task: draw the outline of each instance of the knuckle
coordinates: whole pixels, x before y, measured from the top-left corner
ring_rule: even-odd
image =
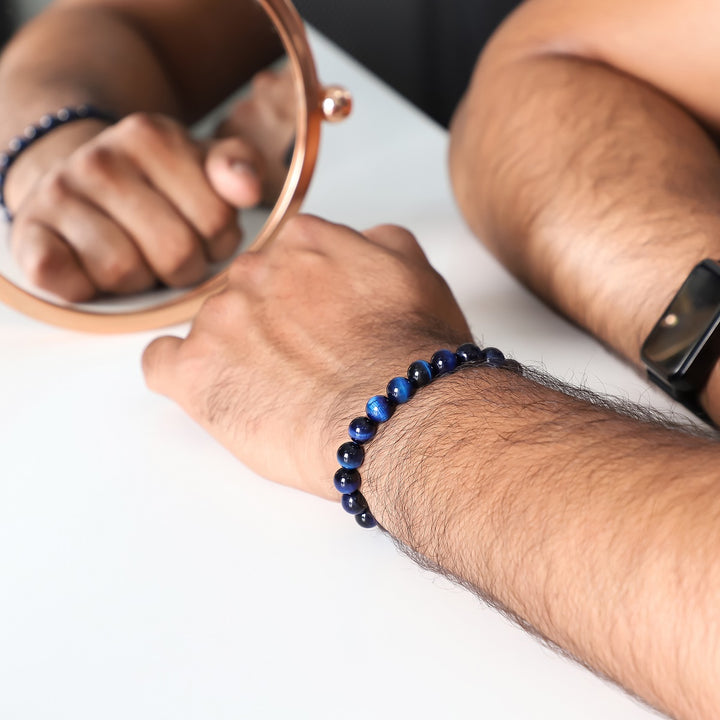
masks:
[[[118,126],[118,131],[124,134],[130,140],[135,143],[152,146],[164,141],[174,125],[160,115],[142,112],[137,112],[128,116],[121,121]]]
[[[233,223],[237,225],[237,211],[226,203],[220,202],[211,202],[204,210],[199,229],[205,237],[211,238],[232,225]]]
[[[27,250],[18,258],[18,262],[28,280],[37,287],[46,288],[51,287],[59,274],[66,270],[67,264],[67,256],[53,247],[45,247],[35,247]]]
[[[135,277],[141,267],[139,260],[132,252],[105,252],[98,270],[100,279],[103,284],[104,288],[110,290],[124,286]]]
[[[96,144],[79,152],[76,159],[77,165],[77,169],[85,176],[94,179],[112,174],[114,163],[114,155],[111,149],[100,144]]]
[[[229,327],[237,330],[238,322],[249,314],[249,299],[245,293],[235,290],[226,290],[207,299],[202,306],[195,323],[199,327],[206,329]],[[215,337],[216,333],[211,331],[210,336]]]
[[[273,84],[276,80],[276,74],[268,70],[262,70],[254,75],[252,82],[253,89],[257,90],[261,90]]]
[[[256,252],[249,251],[241,254],[230,263],[227,272],[230,285],[244,287],[250,283],[258,280],[262,273],[262,269],[264,265],[263,260],[260,254]]]
[[[380,226],[380,230],[393,234],[396,239],[396,241],[404,247],[411,248],[419,247],[417,240],[413,233],[404,227],[390,224],[388,225]]]
[[[188,264],[198,257],[199,249],[199,244],[198,240],[190,230],[185,228],[176,229],[167,235],[168,241],[162,243],[163,247],[162,259],[160,261],[163,271],[169,275],[173,275],[184,269]]]
[[[56,172],[47,178],[44,189],[48,201],[53,205],[57,205],[67,201],[73,193],[68,175],[65,170],[60,172]]]
[[[297,215],[287,220],[277,237],[277,241],[284,246],[293,248],[320,251],[324,245],[324,231],[325,225],[323,221],[316,217],[309,215]]]

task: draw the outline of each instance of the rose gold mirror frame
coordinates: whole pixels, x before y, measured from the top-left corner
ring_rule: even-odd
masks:
[[[273,238],[287,218],[298,211],[309,186],[318,153],[321,125],[324,120],[334,122],[348,117],[352,105],[350,95],[341,88],[334,86],[324,88],[320,85],[302,19],[290,0],[256,0],[263,8],[277,29],[292,65],[298,103],[295,147],[288,175],[279,199],[256,239],[247,251],[255,251]],[[221,291],[227,283],[226,270],[190,291],[181,298],[149,309],[112,314],[58,305],[35,296],[0,275],[0,301],[29,316],[50,324],[80,331],[99,333],[116,333],[140,331],[177,324],[188,320],[195,315],[206,298]]]

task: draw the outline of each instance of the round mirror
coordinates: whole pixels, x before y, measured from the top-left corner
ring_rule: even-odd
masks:
[[[161,267],[177,238],[158,230],[163,221],[158,217],[150,233],[162,237],[153,247],[140,229],[123,226],[150,271],[141,290],[107,291],[100,282],[92,282],[93,296],[74,303],[34,281],[23,255],[28,223],[0,221],[0,300],[26,314],[49,323],[83,331],[100,332],[139,331],[189,320],[208,296],[222,290],[226,282],[225,270],[237,252],[254,251],[272,239],[285,219],[297,211],[309,185],[318,150],[321,121],[336,121],[348,116],[352,105],[348,93],[339,87],[320,87],[301,18],[289,0],[234,0],[247,6],[252,18],[251,28],[237,28],[237,40],[244,47],[252,47],[259,60],[244,73],[246,80],[234,94],[191,129],[192,142],[208,155],[224,141],[240,139],[251,150],[254,165],[261,168],[259,197],[244,205],[231,220],[234,241],[224,244],[220,259],[203,246],[202,262],[190,283],[181,278],[169,281],[153,268]],[[107,257],[100,257],[97,243],[87,254],[82,238],[74,238],[60,219],[52,240],[64,243],[77,266],[93,281],[97,268],[107,264]],[[136,209],[139,202],[130,191],[113,197],[111,213],[123,218]],[[72,208],[51,195],[52,212],[60,218]],[[107,227],[105,206],[101,223],[94,227],[100,243],[111,241],[113,230],[104,235],[96,229]],[[12,141],[4,163],[16,159],[11,149],[24,139],[22,135]],[[107,129],[119,134],[132,118],[126,118]],[[180,187],[186,179],[176,171],[175,184]],[[31,138],[38,128],[28,127],[24,137]],[[38,184],[38,196],[47,189]],[[12,163],[5,176],[12,177]]]

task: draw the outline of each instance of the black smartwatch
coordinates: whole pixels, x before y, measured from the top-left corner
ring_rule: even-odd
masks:
[[[699,395],[706,383],[720,355],[720,263],[707,258],[693,269],[646,339],[641,350],[641,357],[652,381],[706,422],[714,425],[699,403]]]

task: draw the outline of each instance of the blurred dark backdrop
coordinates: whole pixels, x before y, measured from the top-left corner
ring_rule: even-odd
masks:
[[[0,0],[0,46],[1,48],[10,36],[13,29],[10,14],[10,8],[8,0]]]
[[[519,4],[519,0],[294,0],[304,18],[439,122],[446,124],[468,80],[475,61],[484,43],[504,17]],[[13,17],[22,17],[37,11],[48,0],[0,0],[0,45],[13,30],[8,9],[14,9]]]
[[[295,0],[295,4],[306,20],[330,38],[439,122],[446,125],[468,81],[476,59],[485,42],[507,14],[520,4],[520,0]]]

